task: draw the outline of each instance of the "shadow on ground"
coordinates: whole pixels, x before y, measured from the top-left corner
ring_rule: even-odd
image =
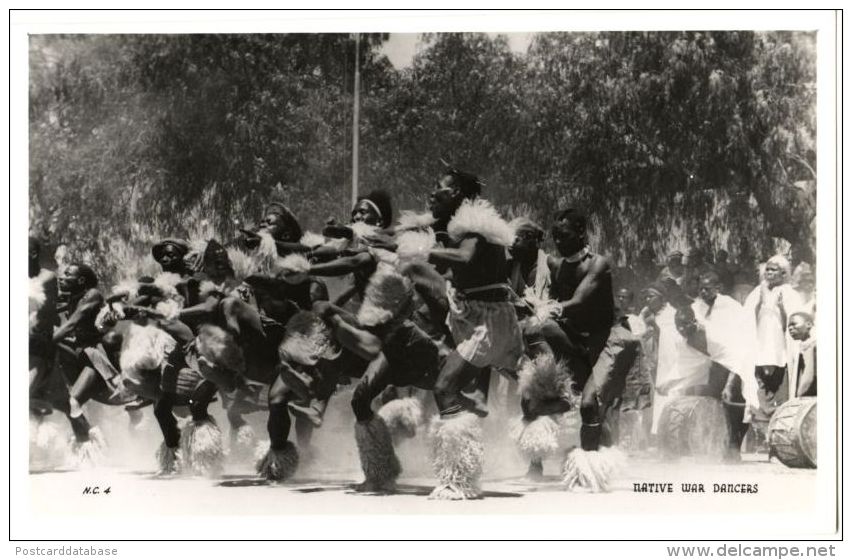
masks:
[[[228,488],[267,486],[286,488],[294,492],[305,494],[324,492],[338,492],[342,491],[347,494],[371,496],[390,496],[394,495],[413,496],[429,496],[433,489],[431,485],[399,484],[395,492],[388,493],[368,492],[358,492],[351,480],[330,480],[324,481],[292,479],[284,483],[277,483],[258,478],[250,478],[235,476],[228,476],[216,486]],[[516,498],[523,497],[521,493],[484,490],[481,498]]]

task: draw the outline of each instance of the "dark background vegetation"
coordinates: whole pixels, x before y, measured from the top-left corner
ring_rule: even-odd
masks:
[[[730,249],[735,258],[739,238],[746,236],[758,256],[767,256],[782,240],[811,252],[815,246],[816,134],[815,33],[782,32],[654,32],[544,33],[536,35],[525,54],[512,53],[505,37],[476,34],[422,35],[423,46],[408,69],[395,69],[379,49],[387,34],[361,36],[360,186],[363,192],[380,187],[392,191],[397,208],[419,208],[446,161],[480,175],[487,184],[485,194],[510,215],[526,213],[548,226],[555,209],[568,203],[584,207],[594,216],[596,245],[622,263],[647,245],[661,255],[670,248]],[[269,198],[284,199],[309,229],[317,229],[329,215],[345,220],[350,205],[352,100],[355,43],[353,35],[41,35],[30,40],[30,228],[51,247],[66,244],[68,254],[106,270],[116,241],[144,255],[152,238],[162,235],[213,235],[228,240],[239,226],[255,222]]]

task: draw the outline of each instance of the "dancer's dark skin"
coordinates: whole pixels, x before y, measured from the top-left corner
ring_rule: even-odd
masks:
[[[429,252],[429,262],[439,270],[450,270],[455,289],[462,290],[506,282],[506,262],[505,247],[488,242],[479,234],[469,234],[454,244],[446,232],[450,221],[465,199],[472,197],[479,193],[464,192],[457,178],[452,174],[445,174],[436,184],[430,198],[430,209],[436,221],[433,225],[436,235],[447,246],[434,248]],[[464,359],[454,350],[446,357],[434,388],[435,397],[441,416],[448,416],[461,412],[465,407],[482,416],[488,415],[483,401],[487,398],[488,368],[478,368]],[[461,394],[462,389],[473,382],[477,381],[478,391],[472,395],[473,403],[465,403],[470,399]]]

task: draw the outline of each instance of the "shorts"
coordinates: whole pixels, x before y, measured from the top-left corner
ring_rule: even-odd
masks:
[[[604,406],[609,406],[617,399],[621,398],[625,388],[627,377],[639,354],[640,343],[638,338],[625,328],[618,325],[612,328],[604,346],[592,368],[592,372],[587,384],[592,384],[592,387],[584,387],[584,394],[591,389],[596,396],[599,403]]]
[[[523,338],[514,307],[510,302],[493,302],[470,299],[453,299],[451,303],[447,323],[456,345],[455,350],[463,359],[476,367],[481,368],[490,366],[510,370],[515,370],[524,350]]]

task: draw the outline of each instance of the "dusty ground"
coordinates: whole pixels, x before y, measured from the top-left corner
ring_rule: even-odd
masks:
[[[654,452],[633,453],[608,494],[567,493],[559,480],[560,460],[558,456],[545,463],[545,480],[534,484],[521,478],[527,468],[506,436],[507,417],[500,410],[512,410],[511,403],[496,401],[484,427],[488,440],[482,500],[459,503],[434,502],[426,499],[434,483],[424,434],[402,443],[398,450],[404,471],[397,494],[386,497],[354,493],[350,485],[361,480],[348,405],[348,389],[343,389],[333,399],[322,428],[314,432],[310,453],[304,453],[297,477],[283,484],[271,485],[254,477],[251,452],[232,452],[223,476],[215,479],[155,476],[154,451],[159,443],[158,429],[148,408],[142,426],[130,432],[124,411],[91,408],[91,415],[111,442],[107,461],[101,468],[85,470],[67,469],[68,457],[57,447],[49,455],[37,450],[31,453],[29,484],[32,508],[35,513],[121,515],[131,507],[135,515],[180,514],[204,515],[322,513],[562,513],[566,512],[640,514],[652,512],[677,513],[751,512],[781,514],[805,511],[814,508],[816,470],[791,469],[758,455],[746,455],[740,464],[705,464],[683,461],[674,464],[661,461]],[[714,493],[713,483],[757,485],[757,493]],[[634,483],[673,483],[674,493],[642,493],[634,491]],[[85,487],[110,488],[110,498],[95,500],[82,494]],[[249,418],[257,434],[263,436],[265,417],[255,413]],[[705,493],[683,493],[681,483],[703,484]],[[575,443],[576,431],[569,429],[563,443],[566,447]],[[55,426],[67,436],[63,418],[50,418]],[[212,409],[221,426],[227,426],[217,403]]]

